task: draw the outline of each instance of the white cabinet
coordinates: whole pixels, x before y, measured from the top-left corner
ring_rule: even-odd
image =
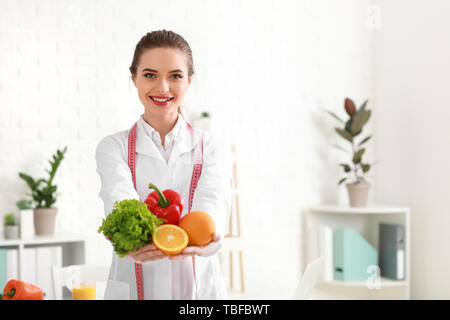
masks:
[[[35,252],[43,252],[44,248],[53,247],[61,247],[58,251],[60,256],[56,260],[63,266],[85,264],[86,257],[85,252],[86,240],[84,236],[79,235],[66,232],[61,232],[51,236],[35,236],[31,238],[23,239],[0,239],[0,249],[12,249],[18,253],[10,257],[17,257],[17,260],[10,264],[17,270],[12,274],[16,274],[18,279],[27,280],[24,278],[30,278],[37,283],[41,279],[45,283],[42,287],[43,291],[48,292],[47,298],[51,299],[52,295],[51,288],[52,283],[51,276],[51,259],[53,262],[55,258],[47,255],[49,261],[37,261],[38,259]],[[35,266],[35,270],[30,270],[30,266]],[[67,291],[64,295],[68,296]],[[37,249],[36,251],[28,249]]]
[[[410,218],[410,209],[406,207],[366,207],[362,208],[341,206],[317,206],[304,209],[302,213],[303,224],[302,241],[304,246],[303,255],[304,267],[321,253],[318,244],[319,240],[318,233],[321,226],[326,226],[332,229],[341,228],[351,228],[360,233],[378,252],[379,223],[402,224],[405,229],[405,280],[393,280],[381,277],[376,277],[376,281],[347,282],[330,279],[322,279],[316,284],[312,295],[312,299],[410,299],[410,281],[411,277],[410,270],[410,241],[411,237]],[[371,274],[367,274],[369,279]]]

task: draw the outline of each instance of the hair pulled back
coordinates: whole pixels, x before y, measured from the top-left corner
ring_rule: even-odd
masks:
[[[191,77],[194,73],[193,59],[192,55],[192,51],[189,45],[185,39],[180,35],[172,31],[167,30],[163,29],[164,30],[159,30],[150,32],[143,36],[137,44],[134,53],[133,59],[131,65],[129,69],[132,75],[135,76],[137,72],[137,68],[141,54],[146,50],[156,48],[169,48],[178,49],[182,51],[186,54],[187,58],[188,72],[188,76]]]

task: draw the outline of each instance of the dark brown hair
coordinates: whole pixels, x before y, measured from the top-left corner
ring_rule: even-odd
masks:
[[[132,75],[136,75],[137,71],[137,67],[139,63],[139,59],[143,51],[146,50],[156,48],[169,48],[178,49],[182,51],[186,54],[187,58],[188,70],[188,76],[190,77],[194,74],[194,70],[192,52],[190,47],[186,40],[181,36],[175,32],[162,29],[164,30],[159,30],[150,32],[143,36],[137,44],[135,49],[133,58],[132,63],[129,69]]]

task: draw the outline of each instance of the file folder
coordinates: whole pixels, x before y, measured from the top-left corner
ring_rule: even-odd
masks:
[[[381,276],[394,280],[405,280],[405,230],[404,225],[398,224],[379,223],[379,250],[380,272]]]
[[[351,281],[366,281],[371,275],[368,271],[369,266],[378,266],[378,254],[376,249],[361,235],[356,230],[341,228],[339,229],[335,229],[333,233],[333,251],[334,273],[334,280]]]

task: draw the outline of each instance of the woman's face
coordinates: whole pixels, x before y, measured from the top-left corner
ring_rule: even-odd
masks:
[[[148,113],[158,116],[165,116],[171,114],[177,114],[177,109],[182,103],[185,94],[192,80],[188,76],[187,56],[181,50],[169,48],[156,48],[143,51],[140,57],[136,72],[132,77],[133,83],[137,89],[139,98]],[[159,103],[153,98],[161,98],[159,99],[172,98],[167,102]]]

